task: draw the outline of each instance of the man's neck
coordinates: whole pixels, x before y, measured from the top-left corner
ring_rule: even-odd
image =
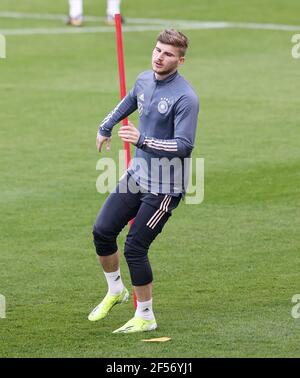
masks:
[[[176,68],[175,70],[167,74],[163,75],[157,74],[155,71],[154,73],[156,80],[162,81],[163,80],[164,80],[175,73],[177,70]]]

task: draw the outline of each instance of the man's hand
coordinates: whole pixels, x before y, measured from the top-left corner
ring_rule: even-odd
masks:
[[[106,144],[106,150],[109,151],[110,149],[110,145],[111,137],[108,137],[102,136],[97,133],[96,141],[96,145],[99,152],[101,152],[102,147],[105,142]]]
[[[131,122],[128,122],[128,126],[123,126],[119,129],[118,134],[124,142],[128,142],[133,144],[136,145],[140,137],[140,133],[138,129],[137,130]]]

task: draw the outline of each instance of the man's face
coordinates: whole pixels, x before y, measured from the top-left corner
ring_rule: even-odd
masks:
[[[159,75],[167,75],[173,72],[175,72],[179,65],[182,65],[184,62],[184,57],[180,56],[180,49],[171,45],[164,44],[158,41],[153,51],[152,58],[152,68],[155,73]]]

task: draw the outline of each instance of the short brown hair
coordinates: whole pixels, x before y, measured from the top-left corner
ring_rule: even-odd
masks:
[[[174,29],[167,29],[159,33],[157,40],[157,41],[162,42],[160,43],[171,45],[180,49],[180,56],[184,56],[188,47],[189,43],[189,41],[187,37],[182,33]]]

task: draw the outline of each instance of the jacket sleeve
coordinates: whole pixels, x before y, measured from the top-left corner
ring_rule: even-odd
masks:
[[[151,152],[160,157],[166,157],[170,158],[177,157],[189,157],[194,146],[199,109],[199,102],[197,96],[184,96],[175,104],[174,115],[174,138],[170,139],[158,139],[141,134],[136,146],[147,152]]]
[[[106,116],[99,126],[98,134],[103,136],[110,137],[112,132],[113,126],[114,126],[132,113],[137,109],[137,101],[135,91],[135,86],[124,98],[115,108],[115,109]]]

